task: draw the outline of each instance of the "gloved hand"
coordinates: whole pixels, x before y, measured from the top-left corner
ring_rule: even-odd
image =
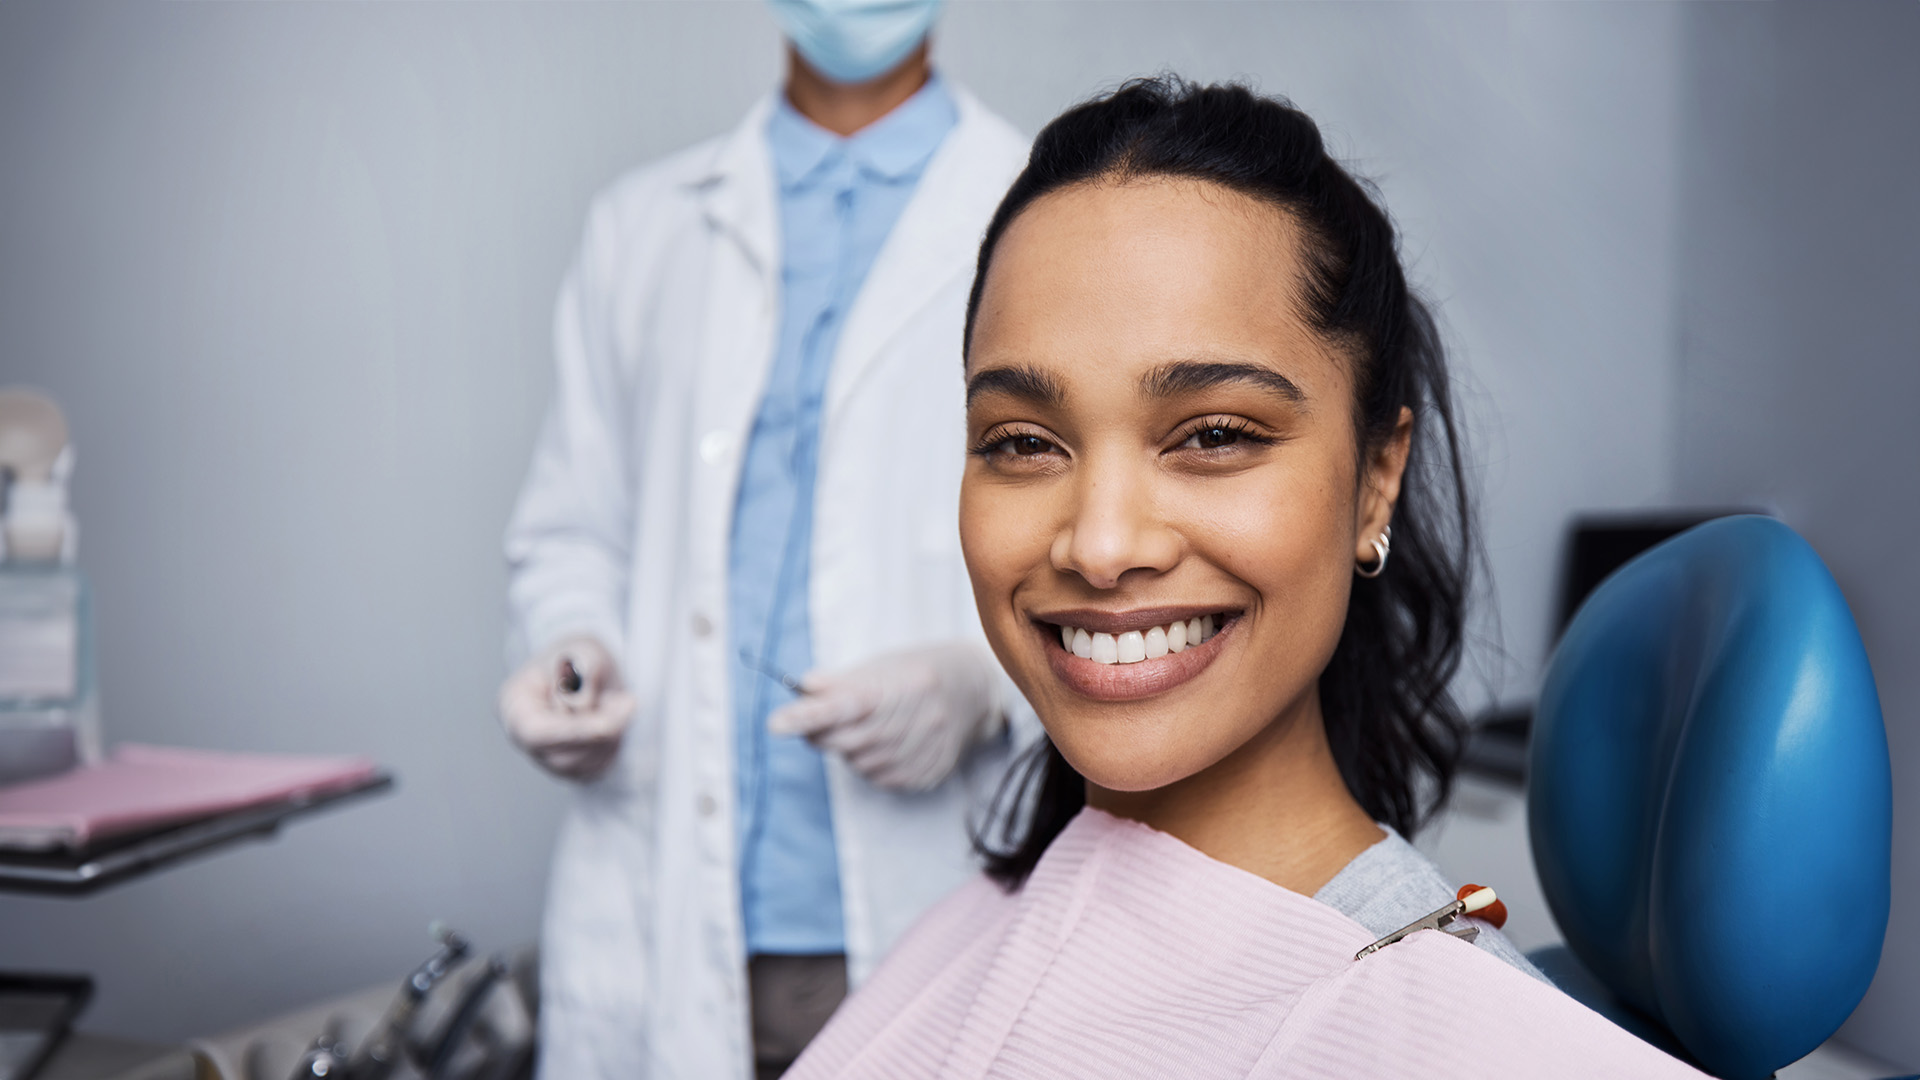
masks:
[[[546,770],[567,779],[588,780],[602,774],[614,759],[637,704],[633,695],[626,691],[615,658],[596,637],[578,636],[557,642],[521,667],[502,686],[499,699],[500,716],[512,740]]]
[[[982,648],[971,643],[955,642],[890,654],[840,672],[812,672],[800,680],[802,697],[774,711],[767,720],[770,734],[803,735],[819,748],[842,753],[854,768],[878,785],[909,791],[929,790],[947,778],[970,748],[994,737],[1005,727],[994,658]]]

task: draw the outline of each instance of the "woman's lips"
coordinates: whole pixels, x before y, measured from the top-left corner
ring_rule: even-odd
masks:
[[[1212,663],[1242,621],[1239,615],[1227,617],[1207,641],[1160,657],[1129,663],[1104,663],[1074,655],[1063,647],[1059,628],[1054,624],[1036,622],[1031,625],[1041,637],[1052,671],[1069,689],[1085,697],[1106,701],[1138,700],[1168,691],[1194,678]]]

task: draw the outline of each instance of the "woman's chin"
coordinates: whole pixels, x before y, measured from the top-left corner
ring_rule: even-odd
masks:
[[[1201,763],[1176,760],[1169,755],[1145,750],[1119,752],[1111,745],[1083,747],[1056,737],[1055,744],[1078,773],[1093,786],[1110,791],[1132,793],[1150,791],[1169,786],[1200,771]]]

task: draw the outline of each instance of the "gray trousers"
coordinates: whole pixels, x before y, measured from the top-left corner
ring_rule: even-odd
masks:
[[[847,993],[846,957],[840,954],[807,956],[762,954],[750,957],[748,975],[756,1080],[773,1080],[783,1074],[824,1026]]]

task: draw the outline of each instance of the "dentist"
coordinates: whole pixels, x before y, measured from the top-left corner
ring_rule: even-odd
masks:
[[[960,358],[962,318],[977,244],[992,210],[1024,162],[1027,140],[929,67],[927,38],[938,0],[773,0],[790,47],[787,83],[730,133],[632,173],[597,198],[556,312],[556,395],[506,538],[515,647],[527,660],[500,691],[509,736],[543,767],[578,784],[555,851],[543,936],[540,1074],[548,1079],[778,1076],[921,910],[972,874],[967,814],[996,782],[1010,751],[1009,720],[1037,734],[1028,710],[987,651],[958,546],[957,507],[966,433]]]

